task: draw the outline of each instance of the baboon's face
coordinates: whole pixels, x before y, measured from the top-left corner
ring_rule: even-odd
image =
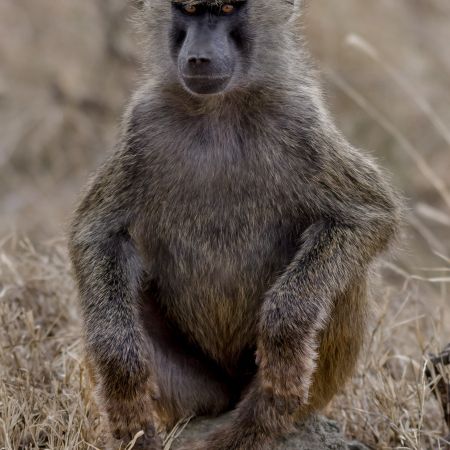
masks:
[[[243,0],[207,1],[172,1],[172,23],[170,35],[172,57],[176,65],[179,81],[190,92],[198,95],[217,94],[236,87],[245,75],[251,51],[251,46],[247,23],[247,2]]]

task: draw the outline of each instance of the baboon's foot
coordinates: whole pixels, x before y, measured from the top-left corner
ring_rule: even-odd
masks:
[[[133,450],[163,450],[163,445],[162,441],[160,437],[153,426],[149,426],[144,430],[144,435],[137,437],[138,432],[129,432],[117,431],[113,434],[114,440],[112,447],[113,450],[124,449],[136,438],[135,442],[133,446]]]
[[[255,434],[250,430],[243,429],[238,431],[231,429],[223,428],[203,440],[195,441],[184,444],[185,445],[178,450],[272,450],[274,440],[268,436],[263,434]]]

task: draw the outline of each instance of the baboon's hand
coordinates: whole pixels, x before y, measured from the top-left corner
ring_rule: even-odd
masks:
[[[259,339],[256,356],[256,362],[259,368],[257,379],[257,384],[255,388],[259,390],[261,399],[269,406],[274,408],[280,414],[291,414],[307,404],[312,375],[315,367],[315,351],[313,346],[305,345],[305,335],[296,337],[295,332],[291,331],[291,339],[281,345],[272,339],[268,340],[263,338]]]
[[[297,364],[295,356],[289,361],[266,352],[263,348],[259,347],[257,355],[257,362],[259,366],[258,381],[258,386],[256,388],[259,392],[260,399],[269,407],[274,409],[279,414],[293,414],[307,403],[310,384],[310,380],[304,377],[301,364]]]
[[[145,450],[162,450],[162,442],[156,431],[154,415],[154,405],[156,393],[156,388],[152,382],[148,381],[146,386],[132,396],[115,397],[106,399],[106,410],[112,435],[119,449],[121,443],[123,448],[135,437],[138,432],[143,431],[144,435],[138,438],[133,448]]]
[[[163,450],[163,444],[161,439],[159,435],[157,434],[153,425],[151,425],[144,429],[142,429],[145,435],[139,436],[133,446],[133,450]],[[120,449],[124,449],[132,441],[136,434],[128,431],[126,432],[121,432],[117,431],[114,435],[114,442],[112,446],[113,450]]]

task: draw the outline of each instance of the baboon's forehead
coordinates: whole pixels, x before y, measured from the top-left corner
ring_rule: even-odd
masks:
[[[185,5],[197,5],[201,4],[219,7],[225,4],[242,3],[247,1],[251,5],[250,9],[255,12],[255,15],[251,17],[256,17],[256,13],[261,11],[266,17],[270,16],[274,23],[278,18],[281,19],[299,10],[304,0],[145,0],[150,7],[153,4],[161,7],[168,4]]]
[[[219,5],[230,3],[238,3],[246,0],[171,0],[172,3],[186,5],[206,4],[215,5]],[[265,3],[272,4],[275,8],[277,3],[291,6],[294,6],[302,0],[273,0]],[[258,0],[259,2],[264,3],[264,0]]]
[[[233,3],[235,0],[228,1],[224,0],[172,0],[172,3],[178,4],[189,5],[203,4],[220,5],[224,3]]]

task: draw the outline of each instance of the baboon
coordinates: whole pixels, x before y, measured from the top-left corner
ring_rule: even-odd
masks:
[[[352,373],[367,324],[367,287],[374,260],[391,243],[399,228],[400,201],[373,161],[352,147],[337,130],[322,100],[320,87],[298,30],[299,0],[193,1],[145,0],[139,15],[145,39],[145,77],[126,112],[118,147],[94,176],[75,214],[70,235],[70,253],[80,293],[87,359],[116,444],[125,443],[140,429],[146,434],[138,440],[139,449],[162,449],[156,427],[171,425],[190,415],[213,415],[232,409],[230,422],[203,442],[193,442],[189,449],[214,450],[269,450],[275,438],[288,432],[298,420],[324,407]]]

